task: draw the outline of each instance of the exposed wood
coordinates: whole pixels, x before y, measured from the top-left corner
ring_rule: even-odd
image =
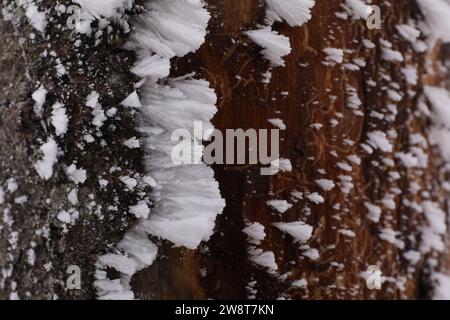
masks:
[[[425,259],[412,271],[399,248],[379,238],[380,229],[390,227],[400,232],[400,239],[412,234],[405,247],[416,250],[423,216],[402,205],[404,199],[423,201],[421,194],[407,190],[414,181],[424,190],[432,190],[445,208],[445,193],[440,185],[438,165],[431,160],[426,170],[406,170],[392,155],[388,156],[397,164],[393,169],[379,163],[384,155],[378,152],[369,156],[359,145],[367,140],[368,131],[396,129],[399,135],[393,142],[396,153],[406,149],[410,133],[426,133],[427,117],[414,115],[424,83],[441,84],[443,79],[425,73],[425,61],[434,61],[437,69],[442,60],[442,47],[438,46],[430,57],[416,53],[406,41],[397,35],[394,27],[411,19],[421,19],[419,9],[410,1],[400,1],[382,6],[383,21],[382,30],[368,30],[363,20],[344,21],[334,15],[340,8],[341,1],[317,1],[312,13],[313,19],[302,27],[292,28],[284,23],[277,24],[276,29],[291,39],[293,51],[285,60],[287,66],[274,69],[270,86],[261,82],[263,75],[269,68],[260,51],[242,32],[264,22],[264,1],[209,1],[208,7],[213,17],[205,45],[195,54],[177,62],[179,75],[191,71],[193,67],[212,82],[220,98],[219,110],[213,123],[221,130],[239,128],[271,129],[267,119],[282,118],[288,129],[282,133],[281,155],[291,160],[295,168],[293,172],[280,174],[274,177],[264,177],[259,174],[259,166],[218,166],[215,171],[228,206],[218,220],[216,232],[212,239],[196,252],[165,248],[166,257],[141,274],[138,282],[150,277],[154,280],[145,287],[137,286],[143,297],[166,298],[188,298],[245,299],[248,295],[246,288],[251,281],[257,281],[257,299],[271,299],[282,297],[297,299],[363,299],[371,298],[394,299],[414,299],[428,296],[423,283],[429,281]],[[338,181],[342,175],[351,176],[354,187],[348,195],[344,195],[339,187],[325,194],[325,204],[315,205],[308,201],[299,201],[287,215],[274,214],[265,202],[274,198],[289,199],[292,191],[324,193],[313,180],[321,178],[318,169],[326,170],[325,178]],[[261,248],[275,253],[280,273],[288,275],[282,281],[248,261],[246,236],[242,232],[246,221],[259,222],[265,226],[267,236]],[[295,221],[303,217],[315,228],[311,246],[319,250],[320,257],[316,262],[305,258],[289,236],[284,236],[270,224],[281,221]],[[356,72],[324,66],[325,55],[322,50],[327,47],[342,48],[349,51],[346,55],[347,62],[362,57],[368,65]],[[389,125],[370,116],[371,111],[385,110],[389,100],[384,89],[392,82],[399,83],[404,98],[398,105],[398,117]],[[386,282],[381,291],[369,291],[361,274],[371,265],[380,265],[384,275],[404,282],[405,291],[400,290],[396,283]],[[397,187],[402,192],[394,198],[396,210],[384,209],[379,225],[368,220],[364,202],[380,203],[387,191]],[[394,63],[383,60],[380,46],[373,50],[363,47],[362,39],[369,39],[378,45],[380,38],[392,42],[393,48],[405,54],[405,63]],[[346,84],[355,87],[362,101],[364,116],[355,115],[347,106]],[[400,70],[407,63],[416,64],[423,77],[416,88],[408,86]],[[351,155],[362,157],[362,166],[354,165],[351,174],[335,166]],[[289,288],[292,282],[302,277],[308,281],[308,290]],[[337,231],[343,227],[357,234],[353,239]],[[389,179],[389,172],[400,171],[402,180]],[[428,149],[430,159],[440,159],[436,151]],[[201,269],[206,272],[205,278],[191,271]],[[341,122],[334,128],[330,123],[331,118]],[[318,122],[324,127],[318,130],[311,126]],[[410,89],[418,89],[415,95],[407,96]],[[367,84],[368,79],[378,84],[372,88]],[[345,138],[354,141],[353,146],[346,143]],[[392,80],[383,80],[383,76],[390,76]],[[332,209],[339,203],[340,209]]]

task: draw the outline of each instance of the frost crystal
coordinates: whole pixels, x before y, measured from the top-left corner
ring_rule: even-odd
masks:
[[[291,48],[289,38],[267,28],[263,29],[248,31],[246,33],[255,43],[264,48],[262,52],[267,60],[271,61],[274,66],[283,66],[285,65],[283,57],[287,55],[291,52]]]
[[[291,26],[301,26],[305,23],[311,19],[311,10],[315,4],[315,0],[266,0],[269,8],[271,10],[280,18],[284,20]]]
[[[301,243],[306,242],[311,238],[313,230],[313,227],[309,225],[299,221],[300,222],[282,223],[276,223],[273,225],[282,231],[287,233],[292,236],[295,240],[296,241],[303,242]]]
[[[100,299],[131,299],[135,297],[130,288],[129,281],[132,274],[152,264],[157,255],[157,247],[148,239],[148,235],[159,237],[170,241],[175,245],[195,250],[201,242],[209,239],[213,232],[217,215],[221,213],[225,204],[222,198],[212,169],[199,161],[196,165],[172,162],[171,151],[174,144],[170,136],[174,130],[184,129],[192,134],[187,142],[195,145],[194,152],[197,160],[201,159],[203,149],[200,142],[205,131],[194,130],[194,122],[202,123],[204,130],[212,129],[211,120],[217,110],[217,97],[207,81],[191,79],[190,75],[176,79],[165,78],[170,75],[170,58],[183,56],[196,50],[203,44],[210,15],[201,0],[180,1],[176,0],[153,0],[147,4],[147,10],[135,20],[131,39],[125,47],[137,51],[138,60],[131,71],[144,79],[139,85],[142,92],[142,100],[135,91],[123,101],[122,106],[141,109],[138,121],[141,125],[142,137],[141,141],[145,152],[150,154],[145,166],[152,176],[143,177],[143,181],[154,189],[151,195],[154,204],[151,213],[146,201],[140,201],[128,210],[140,220],[133,229],[128,231],[118,247],[125,255],[109,254],[99,257],[96,285]],[[120,279],[108,280],[104,268],[107,266],[115,268],[123,275]],[[100,111],[97,94],[91,93],[86,104],[94,110]],[[120,178],[128,187],[133,188],[137,185],[136,179],[129,177]],[[124,143],[131,148],[138,147],[139,140],[132,138]]]
[[[58,151],[58,147],[54,139],[48,138],[47,142],[42,145],[40,149],[43,155],[41,160],[37,161],[34,167],[41,178],[47,180],[51,178],[53,174],[53,167],[57,160]]]

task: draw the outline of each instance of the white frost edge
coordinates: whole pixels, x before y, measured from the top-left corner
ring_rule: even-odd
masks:
[[[136,226],[127,232],[123,240],[119,243],[117,252],[98,257],[96,283],[98,299],[135,299],[129,283],[134,273],[151,265],[157,256],[157,246],[148,239],[148,234],[173,242],[175,246],[180,246],[192,249],[197,248],[201,241],[207,241],[213,232],[217,215],[221,213],[225,205],[212,169],[205,164],[189,165],[176,165],[172,163],[170,150],[174,144],[171,140],[172,131],[176,129],[185,129],[192,131],[195,121],[202,122],[204,130],[213,128],[211,120],[217,111],[216,105],[217,97],[206,80],[193,80],[189,75],[183,78],[173,79],[167,78],[170,70],[170,58],[176,56],[180,57],[197,50],[205,42],[206,30],[210,17],[201,0],[153,0],[148,3],[148,10],[137,19],[129,43],[125,46],[138,52],[138,61],[131,71],[143,78],[142,93],[142,104],[134,91],[124,104],[139,108],[138,119],[143,137],[147,169],[155,180],[153,198],[155,206],[150,215],[143,215]],[[111,267],[121,272],[121,279],[108,280],[105,267]],[[198,146],[195,151],[202,150],[199,137],[193,135],[192,142]],[[164,79],[165,86],[156,82]]]

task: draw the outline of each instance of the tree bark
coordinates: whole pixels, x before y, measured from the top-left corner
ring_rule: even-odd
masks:
[[[448,74],[442,70],[445,60],[445,46],[439,43],[427,52],[419,53],[396,32],[396,25],[423,18],[414,1],[406,0],[391,2],[373,1],[382,8],[382,30],[369,30],[363,20],[343,20],[335,16],[344,1],[316,0],[311,20],[300,28],[277,22],[273,28],[291,39],[292,53],[285,58],[286,66],[273,68],[263,57],[260,49],[243,32],[264,23],[266,6],[263,0],[206,0],[211,17],[206,41],[198,52],[173,61],[172,77],[193,72],[210,81],[219,97],[218,110],[213,122],[219,130],[242,128],[272,129],[267,119],[282,118],[287,127],[281,134],[281,156],[291,161],[294,170],[271,176],[260,176],[260,166],[215,165],[215,173],[227,205],[218,219],[213,237],[196,250],[177,248],[167,241],[159,241],[159,254],[153,265],[133,276],[132,287],[137,297],[143,299],[246,299],[253,294],[256,299],[416,299],[430,297],[431,270],[448,271],[450,263],[448,252],[425,255],[413,266],[404,257],[405,252],[418,249],[424,216],[405,205],[405,201],[420,202],[432,199],[446,211],[448,191],[442,186],[448,175],[442,158],[432,146],[423,149],[430,160],[425,168],[406,168],[394,154],[409,150],[411,134],[427,135],[430,119],[419,111],[424,85],[446,86]],[[45,39],[38,34],[34,40],[29,37],[34,31],[25,22],[13,23],[0,16],[0,33],[3,44],[0,48],[0,185],[7,189],[8,179],[14,178],[19,187],[17,191],[8,193],[0,209],[0,268],[0,299],[9,299],[14,292],[21,298],[95,298],[93,284],[96,258],[118,242],[134,221],[126,212],[128,207],[151,192],[147,187],[126,191],[119,178],[124,175],[145,174],[142,149],[127,149],[122,142],[138,135],[133,112],[119,105],[137,81],[129,71],[135,60],[134,53],[121,48],[128,37],[117,28],[97,46],[93,38],[85,37],[81,48],[72,47],[69,31],[57,28],[67,17],[54,14]],[[63,152],[52,178],[46,182],[40,179],[33,168],[39,147],[45,139],[49,125],[33,116],[31,95],[41,83],[49,90],[45,111],[49,113],[56,97],[63,97],[71,122],[69,132],[58,143]],[[88,170],[88,180],[79,190],[79,219],[66,231],[56,218],[60,211],[68,208],[67,193],[75,187],[64,174],[64,167],[74,163]],[[266,237],[259,248],[274,252],[278,268],[278,275],[271,274],[248,259],[249,244],[243,230],[248,222],[259,222],[265,227]],[[117,116],[109,119],[94,142],[79,144],[85,134],[90,132],[91,112],[84,107],[86,96],[94,89],[99,92],[103,109],[118,108]],[[302,218],[315,229],[308,246],[319,251],[319,259],[312,260],[304,256],[304,248],[274,227],[272,223],[297,221]],[[390,138],[394,152],[368,154],[361,145],[368,140],[368,132],[396,130]],[[361,57],[367,64],[355,71],[323,65],[326,55],[322,50],[329,47],[345,49],[345,64]],[[371,265],[378,265],[387,279],[381,290],[369,290],[361,274]],[[292,199],[294,190],[304,194],[285,215],[275,213],[266,202],[275,199]],[[82,290],[67,290],[65,283],[69,265],[82,267]],[[388,40],[405,58],[404,63],[383,60],[381,40]],[[387,105],[394,103],[387,89],[394,89],[403,95],[389,121],[377,119],[372,112],[390,113]],[[383,228],[392,228],[406,245],[403,250],[379,237]],[[362,116],[347,107],[349,86],[354,87],[362,102]],[[413,65],[420,71],[417,85],[408,84],[401,72],[406,65]],[[365,203],[376,204],[383,208],[380,222],[376,224],[368,219]],[[325,177],[336,182],[335,189],[325,192],[314,181]],[[54,75],[58,57],[69,71],[62,81]],[[305,195],[317,192],[324,196],[324,203],[314,204]],[[391,195],[396,208],[382,205],[386,195]],[[30,247],[35,251],[36,261],[32,266],[27,258]],[[291,287],[299,278],[307,281],[307,287]],[[25,205],[13,202],[22,194],[29,198]],[[264,73],[272,69],[270,84],[263,83]],[[109,181],[107,189],[98,185],[99,176]],[[365,38],[377,46],[370,50],[362,44]],[[351,173],[338,165],[343,162],[352,164]],[[361,157],[361,164],[351,163],[350,156]],[[342,191],[351,179],[352,186],[347,194]],[[43,57],[43,50],[57,54]],[[51,7],[54,1],[46,0],[43,5]],[[393,168],[386,164],[386,158],[394,162]],[[50,262],[53,267],[47,272],[44,266]],[[429,265],[433,257],[437,265]],[[110,167],[120,167],[112,173]]]

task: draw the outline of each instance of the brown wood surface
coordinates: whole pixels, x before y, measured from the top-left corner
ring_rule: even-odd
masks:
[[[164,251],[166,257],[136,277],[136,289],[145,298],[246,298],[248,282],[256,280],[257,299],[266,299],[283,297],[297,299],[360,299],[369,298],[410,299],[427,297],[427,270],[425,257],[416,267],[411,267],[401,254],[410,249],[418,249],[419,229],[424,217],[401,204],[404,199],[423,201],[422,195],[408,191],[411,182],[416,182],[425,190],[432,190],[436,200],[445,207],[445,193],[440,184],[440,157],[433,149],[426,150],[431,160],[427,169],[406,169],[390,154],[386,156],[397,163],[394,169],[378,163],[384,155],[377,151],[369,157],[360,146],[369,131],[396,129],[399,137],[393,141],[395,152],[406,151],[411,133],[426,133],[427,118],[417,114],[417,103],[424,83],[442,85],[443,79],[425,68],[426,61],[432,62],[437,69],[441,62],[442,51],[440,45],[428,56],[416,53],[409,44],[396,33],[395,26],[411,19],[422,19],[414,1],[396,1],[382,7],[382,30],[368,30],[363,20],[345,21],[336,17],[342,1],[318,0],[312,12],[313,19],[303,26],[293,28],[284,23],[277,23],[274,28],[291,39],[292,52],[285,60],[287,66],[274,68],[270,86],[261,82],[262,75],[271,66],[260,54],[261,49],[250,41],[243,32],[264,23],[265,1],[249,0],[209,1],[207,5],[213,16],[206,42],[198,53],[177,61],[176,75],[195,70],[210,80],[219,96],[219,110],[213,122],[222,131],[230,128],[257,129],[272,128],[267,119],[282,118],[288,129],[282,132],[281,155],[291,160],[295,170],[272,177],[260,176],[258,166],[217,166],[215,172],[228,206],[218,220],[216,232],[210,241],[195,252],[167,247]],[[268,273],[248,260],[246,235],[242,232],[246,221],[262,223],[268,234],[261,247],[275,253],[280,274],[288,274],[283,280]],[[309,244],[320,251],[320,257],[316,262],[305,258],[289,236],[285,236],[270,224],[282,221],[298,221],[301,217],[315,228]],[[272,199],[289,199],[293,190],[321,193],[327,200],[318,206],[301,200],[285,215],[274,214],[265,202]],[[358,71],[347,71],[340,67],[323,66],[325,55],[322,50],[327,47],[342,48],[348,61],[361,56],[368,66]],[[398,115],[392,124],[370,117],[370,111],[385,111],[389,102],[385,89],[395,82],[399,85],[399,91],[405,96],[398,105]],[[405,281],[403,291],[392,282],[386,282],[381,291],[368,290],[361,274],[370,265],[379,265],[386,276]],[[384,208],[380,224],[375,224],[368,219],[364,201],[379,204],[388,190],[399,188],[402,192],[395,197],[396,211]],[[338,187],[325,194],[313,181],[324,176],[318,173],[319,168],[327,171],[325,178],[339,182],[339,175],[351,175],[354,187],[347,196]],[[380,39],[389,40],[405,57],[405,63],[386,62],[381,59]],[[382,227],[390,227],[406,238],[406,249],[402,251],[377,236]],[[356,88],[362,103],[363,116],[357,116],[347,106],[346,88],[348,84]],[[421,76],[417,87],[410,87],[400,71],[407,63],[417,66]],[[335,165],[351,154],[362,157],[362,164],[348,174]],[[308,289],[290,288],[291,282],[303,278],[308,281]],[[357,235],[353,238],[346,237],[336,231],[341,228],[348,228]],[[338,126],[333,128],[329,122],[337,113],[344,114]],[[370,50],[363,46],[362,39],[370,39],[378,47]],[[403,178],[396,181],[387,176],[397,170]],[[316,123],[324,124],[320,131],[310,126]],[[373,88],[367,85],[368,79],[378,82]],[[346,145],[345,138],[354,141],[354,146]],[[200,269],[207,271],[205,278],[200,275]],[[338,158],[331,156],[330,151],[337,151]],[[340,210],[332,209],[335,204],[341,204]],[[415,94],[408,96],[408,90],[414,90]],[[334,263],[343,264],[338,269]],[[392,80],[383,79],[387,74]]]

